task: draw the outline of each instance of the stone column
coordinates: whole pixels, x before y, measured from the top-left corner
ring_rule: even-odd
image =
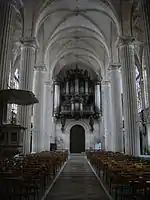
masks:
[[[8,87],[9,75],[10,65],[12,46],[12,40],[16,14],[14,6],[14,1],[12,0],[1,0],[0,3],[0,89],[7,89]],[[1,103],[0,101],[0,124],[4,121],[8,120],[7,119],[6,117],[7,115],[7,106],[5,102]]]
[[[149,0],[140,0],[141,10],[142,12],[141,13],[143,18],[144,30],[143,28],[144,34],[144,49],[145,61],[147,74],[147,78],[148,92],[149,106],[150,104],[150,7]]]
[[[21,49],[21,54],[20,73],[20,86],[19,84],[20,89],[25,90],[32,91],[33,83],[34,64],[35,62],[35,51],[36,47],[35,40],[34,38],[23,38],[21,41],[22,44]],[[24,130],[24,142],[23,140],[24,148],[24,153],[26,154],[30,153],[30,141],[31,123],[31,119],[32,111],[31,106],[20,106],[19,111],[19,118],[20,124],[26,128],[27,128],[25,132]]]
[[[56,138],[57,140],[56,135],[57,137],[56,133],[57,135],[56,130],[56,121],[57,121],[55,117],[52,117],[52,121],[51,134],[51,143],[57,143]]]
[[[135,67],[134,52],[134,48],[133,43],[134,39],[131,37],[120,37],[118,42],[120,50],[120,58],[122,69],[122,75],[123,91],[124,111],[125,131],[125,150],[126,154],[137,156],[141,155],[140,154],[139,136],[138,121],[136,91],[136,78]]]
[[[16,12],[14,7],[14,3],[16,3],[12,0],[1,0],[0,3],[0,89],[4,89],[8,88],[8,84],[10,65],[10,59],[12,47],[12,39],[14,27],[15,21],[15,16]]]
[[[140,0],[141,12],[143,20],[143,24],[144,38],[144,62],[146,66],[147,80],[145,80],[143,81],[147,82],[147,86],[144,87],[147,89],[148,89],[148,105],[146,106],[149,106],[148,119],[150,116],[150,5],[148,0]],[[149,142],[150,140],[149,127],[149,123],[147,119],[146,118],[147,124],[147,135],[148,136],[144,137],[145,143],[146,146],[146,143],[150,144]],[[145,102],[147,102],[147,96],[145,93]]]
[[[89,91],[88,80],[87,78],[85,81],[85,94],[88,95]]]
[[[33,127],[32,144],[32,151],[35,152],[39,152],[43,150],[44,150],[44,143],[45,135],[43,131],[43,127],[44,109],[43,110],[44,102],[44,81],[46,69],[46,67],[45,65],[41,65],[39,66],[35,66],[34,69],[35,69],[34,76],[34,86],[33,90],[35,95],[39,101],[39,103],[34,105],[33,120]]]
[[[120,68],[120,64],[111,64],[109,69],[110,71],[111,86],[111,90],[112,110],[113,116],[112,120],[114,121],[114,134],[116,134],[112,137],[114,137],[114,151],[119,152],[123,152],[123,140],[122,123],[122,113],[121,96],[121,77]]]
[[[69,92],[69,81],[70,80],[66,79],[66,93],[68,96]]]
[[[108,151],[114,151],[113,137],[114,133],[113,132],[112,115],[112,111],[111,96],[111,91],[110,82],[108,81],[102,81],[102,90],[103,96],[102,94],[103,108],[104,124],[104,132],[101,136],[103,140],[101,141],[102,143],[102,149],[104,149]]]

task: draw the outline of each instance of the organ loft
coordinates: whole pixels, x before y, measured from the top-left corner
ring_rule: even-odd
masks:
[[[75,64],[71,66],[66,66],[55,78],[53,83],[54,93],[53,116],[58,127],[61,123],[61,127],[55,135],[64,133],[65,135],[66,125],[71,121],[78,125],[78,122],[86,121],[89,126],[89,138],[90,134],[94,134],[94,127],[101,119],[102,110],[101,81],[101,76],[100,76],[93,72],[91,73],[86,69],[80,67],[80,65]],[[100,135],[89,144],[87,140],[86,148],[90,145],[94,147],[95,143],[100,139]],[[56,141],[57,148],[59,146]],[[65,145],[65,143],[60,145]],[[85,150],[83,148],[83,153]]]

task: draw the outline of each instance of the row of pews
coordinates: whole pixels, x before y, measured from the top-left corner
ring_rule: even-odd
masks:
[[[98,175],[113,198],[115,200],[149,200],[150,198],[150,160],[147,160],[143,158],[130,156],[119,153],[107,152],[103,151],[101,152],[87,152],[87,157],[89,160],[91,164],[95,169]]]
[[[68,157],[67,152],[51,152],[45,151],[47,152],[43,152],[34,154],[27,155],[22,157],[2,160],[0,160],[0,199],[7,200],[36,200],[41,199],[45,191],[50,184],[51,184],[55,177],[57,173]]]

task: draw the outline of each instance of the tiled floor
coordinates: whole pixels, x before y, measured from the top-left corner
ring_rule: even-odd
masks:
[[[76,154],[71,156],[66,165],[64,169],[55,183],[48,195],[46,199],[47,200],[108,200],[108,199],[101,186],[90,167],[84,155],[76,155]]]

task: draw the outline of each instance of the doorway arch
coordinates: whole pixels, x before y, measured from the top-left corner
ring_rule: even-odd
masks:
[[[80,125],[75,125],[71,128],[70,133],[70,153],[78,153],[85,152],[85,129]]]

